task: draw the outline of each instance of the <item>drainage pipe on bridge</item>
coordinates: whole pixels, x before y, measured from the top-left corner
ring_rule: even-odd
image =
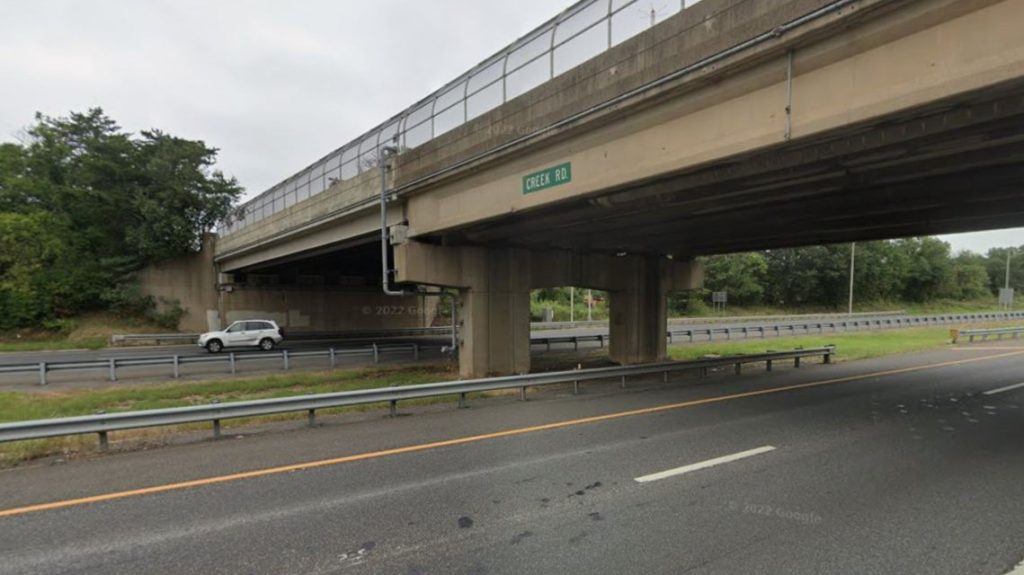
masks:
[[[383,146],[380,151],[380,233],[382,276],[382,292],[388,296],[427,295],[436,295],[450,298],[452,322],[451,327],[451,344],[446,351],[453,355],[458,348],[457,331],[457,301],[455,295],[442,290],[438,292],[394,290],[390,288],[389,276],[391,272],[388,255],[388,243],[389,237],[387,223],[387,173],[390,167],[390,161],[397,153],[397,146]]]

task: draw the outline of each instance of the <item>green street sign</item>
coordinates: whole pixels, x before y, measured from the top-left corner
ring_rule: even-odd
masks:
[[[523,177],[523,194],[527,194],[538,191],[557,186],[570,182],[572,178],[571,162],[567,162],[562,164],[529,174]]]

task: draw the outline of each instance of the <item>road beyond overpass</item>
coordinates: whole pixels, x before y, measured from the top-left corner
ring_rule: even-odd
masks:
[[[693,258],[704,254],[1011,227],[1024,224],[1024,33],[1024,0],[702,0],[650,29],[612,46],[615,3],[584,0],[431,97],[244,206],[244,220],[224,231],[205,265],[218,269],[217,289],[197,299],[195,318],[229,318],[225,305],[238,314],[280,313],[284,319],[315,317],[300,297],[280,301],[308,285],[380,285],[383,275],[391,289],[446,288],[458,291],[461,372],[465,375],[529,372],[529,290],[557,286],[586,287],[609,291],[612,360],[628,364],[664,358],[667,293],[702,286],[703,273]],[[558,63],[561,30],[599,30],[608,25],[608,49],[479,115],[468,113],[479,82],[508,91],[525,61]],[[444,132],[436,128],[451,110],[463,109],[463,123]],[[345,177],[353,147],[373,162]],[[334,168],[340,175],[329,186],[323,182]],[[381,258],[381,221],[388,239]],[[430,139],[416,131],[430,124]]]
[[[529,404],[505,397],[473,402],[464,410],[433,406],[398,419],[366,415],[322,420],[319,428],[260,434],[4,471],[0,503],[0,574],[384,573],[806,573],[1005,574],[1024,558],[1024,483],[1024,455],[1017,440],[1024,432],[1024,388],[1019,384],[1024,345],[979,344],[953,357],[946,351],[732,376],[732,370],[699,380],[690,377],[631,383],[630,390],[591,384],[577,397],[568,389],[532,392]]]

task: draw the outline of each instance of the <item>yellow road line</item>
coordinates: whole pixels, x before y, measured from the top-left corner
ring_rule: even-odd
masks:
[[[98,495],[0,510],[0,518],[132,497],[166,492],[335,465],[466,444],[489,440],[649,414],[695,406],[841,383],[991,360],[1024,354],[1024,349],[1012,352],[874,372],[706,398],[581,418],[413,445],[308,462],[274,467]]]

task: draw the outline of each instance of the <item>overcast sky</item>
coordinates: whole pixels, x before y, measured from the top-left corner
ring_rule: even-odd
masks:
[[[401,110],[562,10],[573,0],[518,0],[511,2],[472,0],[304,0],[300,1],[102,0],[4,0],[0,31],[0,140],[15,140],[37,111],[53,116],[100,106],[129,132],[156,127],[175,135],[202,140],[220,149],[219,169],[238,178],[249,196],[259,193]],[[1024,244],[1024,229],[943,237],[957,248],[982,251],[992,246]]]

